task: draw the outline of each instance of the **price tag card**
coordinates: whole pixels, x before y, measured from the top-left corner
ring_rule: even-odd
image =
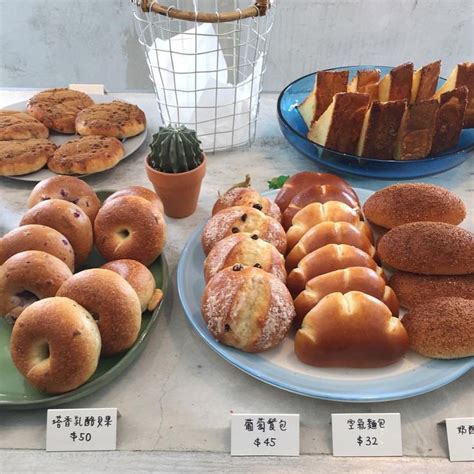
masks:
[[[117,416],[117,408],[97,408],[95,409],[50,409],[47,413],[47,426],[46,451],[91,451],[112,450],[116,450]]]
[[[332,429],[333,451],[333,456],[402,456],[401,419],[399,413],[353,413],[349,414],[332,414]]]
[[[232,414],[231,421],[231,456],[299,456],[300,452],[300,419],[299,414]]]
[[[102,84],[69,84],[69,89],[81,92],[88,94],[91,94],[104,95],[104,85]]]
[[[474,461],[474,417],[469,417],[467,418],[446,418],[446,425],[449,449],[450,461]]]

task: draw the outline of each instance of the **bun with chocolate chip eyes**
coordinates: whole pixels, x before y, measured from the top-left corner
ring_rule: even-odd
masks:
[[[202,244],[204,252],[207,255],[216,244],[221,240],[230,235],[244,232],[258,235],[258,237],[274,245],[280,253],[284,254],[286,250],[286,235],[284,230],[280,223],[276,220],[253,207],[239,206],[234,206],[223,210],[211,217],[204,229],[202,235]]]
[[[209,330],[216,339],[226,345],[234,347],[246,352],[260,352],[275,346],[281,342],[289,330],[295,315],[295,310],[291,296],[283,282],[271,274],[261,269],[253,267],[246,267],[236,264],[217,273],[208,283],[203,294],[201,308],[203,317]]]

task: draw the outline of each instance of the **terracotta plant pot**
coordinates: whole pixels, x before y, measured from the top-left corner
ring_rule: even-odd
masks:
[[[148,164],[148,155],[145,160],[145,165],[148,178],[152,184],[156,192],[163,202],[164,206],[164,211],[167,216],[175,218],[182,218],[187,217],[195,212],[200,192],[201,184],[205,174],[207,161],[206,155],[203,152],[203,161],[198,167],[188,172],[176,173],[166,173],[158,171]]]

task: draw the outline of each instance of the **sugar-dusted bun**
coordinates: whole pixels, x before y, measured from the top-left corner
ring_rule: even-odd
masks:
[[[446,189],[432,184],[418,183],[403,183],[386,187],[376,192],[369,197],[363,206],[364,214],[368,220],[381,227],[388,229],[412,222],[426,221],[437,222],[443,222],[456,225],[462,222],[466,215],[466,209],[464,203],[457,195]]]
[[[331,201],[337,201],[342,202],[359,211],[359,203],[356,193],[351,189],[343,189],[334,185],[313,185],[301,191],[293,197],[288,206],[282,214],[282,224],[286,231],[292,224],[292,220],[297,213],[306,206],[314,202],[325,203]]]
[[[0,267],[0,314],[10,320],[15,321],[25,308],[36,300],[54,296],[61,285],[72,276],[72,272],[65,263],[52,255],[41,251],[33,250],[29,250],[15,254],[7,259]]]
[[[123,277],[110,270],[96,268],[82,271],[72,276],[59,289],[56,295],[73,299],[91,313],[97,321],[102,341],[102,355],[108,356],[120,353],[131,347],[135,342],[138,336],[141,324],[141,311],[140,302],[134,289]]]
[[[366,224],[360,221],[355,225],[345,222],[332,222],[323,222],[309,229],[289,253],[286,258],[286,267],[288,271],[296,267],[301,260],[307,255],[315,250],[331,243],[351,245],[361,249],[371,257],[375,257],[376,251],[365,231]]]
[[[128,195],[115,198],[103,205],[98,214],[94,223],[95,241],[96,247],[105,260],[130,259],[136,260],[146,265],[151,264],[162,252],[166,238],[166,224],[162,213],[157,211],[149,201],[136,195]]]
[[[398,297],[401,305],[406,308],[411,308],[419,304],[441,297],[456,297],[468,299],[474,299],[474,273],[463,275],[424,275],[397,271],[392,276],[389,283]]]
[[[74,252],[70,243],[64,235],[52,228],[46,226],[32,224],[19,227],[12,230],[0,238],[0,266],[10,257],[18,253],[28,250],[36,250],[43,251],[56,257],[65,263],[71,271],[74,271]]]
[[[132,195],[141,197],[145,199],[151,203],[155,211],[160,211],[163,215],[164,211],[163,203],[159,196],[153,191],[147,188],[139,186],[131,186],[124,189],[118,191],[110,195],[104,202],[105,204],[118,197],[127,196]]]
[[[329,294],[338,292],[345,293],[352,291],[360,291],[370,295],[378,299],[387,305],[393,315],[398,317],[399,311],[399,306],[397,298],[393,290],[386,283],[384,279],[371,269],[366,267],[351,267],[334,271],[314,277],[307,282],[305,290],[301,292],[295,300],[295,305],[296,315],[295,322],[298,328],[300,326],[304,318],[312,308],[316,306],[322,298]]]
[[[101,347],[101,340],[99,331],[96,323],[88,311],[71,299],[59,297],[50,297],[34,303],[24,310],[13,328],[10,343],[11,356],[15,365],[29,383],[39,390],[50,394],[67,392],[80,386],[90,378],[97,368]]]
[[[474,356],[474,300],[470,300],[456,297],[446,297],[428,300],[412,308],[403,318],[403,323],[409,335],[411,348],[424,356],[442,359],[449,359]]]
[[[296,174],[287,179],[283,186],[275,198],[275,204],[277,204],[283,213],[295,195],[307,188],[314,185],[329,185],[336,186],[342,189],[348,190],[352,189],[348,183],[341,178],[332,174],[305,171]]]
[[[288,249],[292,249],[307,231],[312,227],[324,222],[338,222],[343,221],[355,225],[360,221],[360,217],[356,209],[352,208],[343,202],[333,201],[329,201],[325,203],[316,202],[309,204],[295,214],[292,220],[292,224],[287,233]]]
[[[287,281],[287,286],[294,297],[304,290],[307,283],[313,278],[319,275],[351,267],[366,267],[371,269],[385,280],[384,272],[368,254],[362,250],[354,246],[345,244],[329,244],[311,252],[307,255],[299,262],[298,266],[289,273]]]
[[[93,189],[87,183],[80,179],[72,176],[54,176],[39,182],[33,189],[28,200],[28,208],[31,208],[40,202],[51,199],[60,199],[71,202],[81,208],[93,223],[101,204],[99,199]]]
[[[326,296],[308,313],[295,337],[295,352],[298,358],[304,363],[319,367],[340,367],[371,368],[387,366],[396,362],[407,352],[409,345],[408,335],[400,320],[392,316],[390,311],[386,305],[374,297],[358,291],[352,291],[345,294],[339,293],[332,293]]]
[[[377,248],[379,256],[384,263],[397,270],[415,273],[441,275],[456,275],[474,273],[474,233],[450,224],[435,222],[416,222],[395,227],[388,232],[379,240]]]
[[[233,267],[227,268],[216,274],[208,283],[203,294],[201,306],[202,314],[209,330],[216,339],[225,344],[249,352],[260,352],[275,346],[281,342],[287,333],[295,315],[293,302],[291,296],[283,283],[273,275],[255,267],[244,267],[238,264]]]
[[[52,228],[63,234],[70,243],[74,249],[75,263],[76,268],[80,267],[85,261],[92,250],[93,242],[93,235],[92,226],[90,220],[80,207],[67,201],[58,199],[50,199],[37,204],[26,212],[23,216],[20,222],[20,226],[31,224],[37,224],[47,226]]]
[[[151,311],[155,309],[161,298],[157,299],[156,295],[157,290],[159,293],[162,291],[156,289],[156,283],[153,275],[149,269],[138,261],[127,259],[122,259],[109,262],[101,266],[101,268],[113,271],[121,276],[130,284],[139,297],[142,313],[147,309]]]
[[[202,244],[204,252],[207,255],[217,242],[229,235],[241,232],[252,233],[257,234],[260,238],[269,242],[275,246],[280,253],[284,254],[286,250],[286,234],[280,223],[276,220],[266,215],[262,212],[252,207],[238,206],[234,206],[223,210],[214,215],[207,223],[202,234]]]
[[[286,283],[286,271],[283,257],[273,245],[259,238],[257,234],[252,234],[241,232],[224,238],[215,245],[208,255],[204,263],[204,269],[205,281],[208,282],[213,276],[224,268],[230,267],[236,264],[241,264],[245,266],[253,266],[264,270],[271,273],[282,281]]]
[[[241,206],[252,207],[261,211],[265,214],[276,219],[276,220],[281,221],[281,212],[279,208],[276,204],[265,197],[261,196],[257,191],[251,188],[238,187],[230,190],[223,194],[215,203],[212,210],[212,215],[226,208],[237,206]]]

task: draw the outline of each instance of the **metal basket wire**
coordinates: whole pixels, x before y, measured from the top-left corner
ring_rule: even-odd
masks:
[[[154,86],[157,103],[163,124],[183,124],[196,130],[205,151],[212,152],[251,144],[255,138],[256,124],[271,30],[274,17],[274,3],[269,0],[257,0],[255,4],[245,8],[239,0],[176,0],[168,6],[151,0],[131,0],[139,42],[144,49],[151,80]]]

